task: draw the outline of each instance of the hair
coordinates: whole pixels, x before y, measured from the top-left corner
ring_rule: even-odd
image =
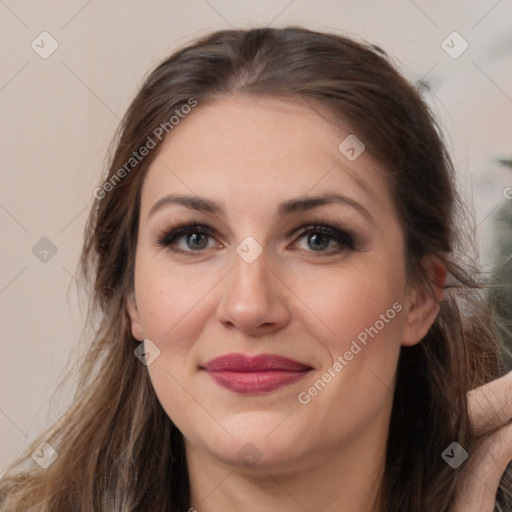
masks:
[[[430,254],[440,259],[449,271],[445,298],[432,328],[417,346],[401,347],[383,477],[376,507],[381,512],[438,512],[450,509],[467,464],[454,471],[440,455],[455,440],[470,453],[479,440],[471,428],[466,392],[503,374],[507,370],[503,343],[494,314],[482,292],[484,284],[472,263],[463,256],[465,240],[458,219],[464,211],[455,190],[454,169],[435,118],[418,90],[401,75],[381,48],[346,37],[293,26],[279,29],[267,28],[217,31],[192,42],[174,52],[148,75],[118,128],[103,183],[113,179],[155,131],[193,98],[200,105],[236,95],[279,97],[307,102],[312,108],[321,107],[349,126],[364,143],[368,152],[383,165],[404,234],[408,278],[429,285],[421,260]],[[75,397],[68,411],[11,466],[0,484],[0,510],[12,512],[69,512],[186,511],[191,506],[183,437],[160,405],[145,368],[134,355],[134,340],[126,307],[127,296],[133,291],[134,267],[142,184],[148,168],[158,152],[160,144],[108,191],[97,196],[86,226],[80,267],[82,280],[95,284],[89,314],[98,319],[95,336],[82,364]],[[45,472],[36,466],[29,455],[42,440],[54,447],[60,455]],[[495,510],[500,511],[512,502],[510,470],[502,478]]]

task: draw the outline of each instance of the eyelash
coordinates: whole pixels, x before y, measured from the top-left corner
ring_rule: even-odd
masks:
[[[341,247],[333,250],[323,250],[317,251],[309,250],[305,252],[318,253],[321,255],[326,255],[336,254],[344,250],[354,251],[358,249],[358,245],[356,237],[350,233],[343,226],[336,224],[330,225],[320,221],[315,221],[313,223],[294,230],[291,234],[292,235],[303,229],[306,229],[299,235],[299,239],[313,233],[325,236],[338,243]],[[193,223],[180,225],[163,230],[157,237],[157,245],[177,253],[197,256],[206,251],[206,249],[196,251],[192,250],[183,250],[173,246],[176,240],[188,234],[202,234],[214,238],[214,230],[208,226],[199,224],[193,221]]]

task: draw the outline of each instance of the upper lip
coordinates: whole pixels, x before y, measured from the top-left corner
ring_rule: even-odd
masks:
[[[282,356],[270,354],[262,354],[253,356],[237,353],[230,353],[214,358],[201,367],[210,372],[228,371],[233,372],[252,372],[275,371],[303,371],[313,369],[310,365],[305,364]]]

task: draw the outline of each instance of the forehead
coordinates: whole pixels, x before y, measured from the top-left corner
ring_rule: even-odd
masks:
[[[237,96],[223,98],[198,106],[175,127],[164,142],[144,181],[142,209],[147,211],[164,193],[175,192],[214,197],[222,201],[229,200],[230,204],[246,204],[251,198],[263,205],[292,196],[334,192],[349,194],[357,200],[371,201],[389,210],[393,208],[383,166],[365,151],[353,162],[339,148],[345,149],[344,140],[353,136],[349,125],[337,119],[324,107],[313,102],[267,97]]]

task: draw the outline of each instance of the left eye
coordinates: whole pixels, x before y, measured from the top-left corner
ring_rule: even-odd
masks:
[[[350,235],[344,231],[325,225],[316,225],[308,228],[299,238],[307,237],[307,245],[315,252],[338,252],[344,249],[355,250],[355,242],[351,235]],[[338,245],[338,247],[330,250],[326,250],[333,241]]]

